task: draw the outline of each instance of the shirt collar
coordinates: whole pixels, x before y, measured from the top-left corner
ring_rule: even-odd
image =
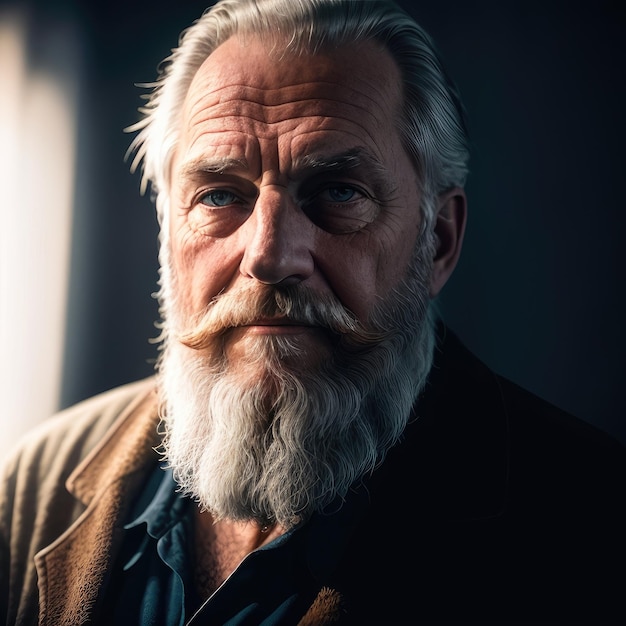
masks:
[[[142,493],[131,513],[130,520],[124,527],[127,531],[145,523],[149,535],[157,540],[183,518],[191,501],[184,496],[174,479],[172,469],[159,466],[152,472]]]
[[[317,513],[302,527],[295,527],[258,550],[263,551],[282,547],[293,539],[294,535],[305,534],[300,538],[305,542],[308,568],[316,579],[322,580],[335,568],[350,530],[363,511],[366,504],[362,491],[359,490],[350,494],[333,513]],[[140,527],[144,523],[147,534],[154,539],[160,539],[188,513],[191,499],[184,496],[175,480],[171,469],[159,466],[151,474],[124,528],[130,530]],[[136,562],[146,548],[147,543],[146,538],[138,541],[137,551],[126,565],[126,569]]]

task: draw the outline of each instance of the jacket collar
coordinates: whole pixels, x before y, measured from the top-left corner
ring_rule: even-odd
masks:
[[[115,423],[101,442],[76,468],[69,477],[66,484],[67,489],[85,505],[89,505],[98,494],[123,478],[138,471],[143,472],[146,466],[146,461],[154,460],[154,448],[160,444],[160,438],[157,431],[158,421],[158,403],[156,387],[153,383],[147,391],[137,397]]]

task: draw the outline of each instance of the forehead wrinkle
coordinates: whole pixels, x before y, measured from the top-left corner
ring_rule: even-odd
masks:
[[[197,85],[188,92],[187,117],[191,125],[206,122],[212,117],[220,117],[223,111],[229,114],[246,115],[258,121],[266,121],[271,124],[281,120],[281,112],[284,107],[305,107],[309,104],[315,113],[319,114],[325,103],[331,107],[336,106],[341,108],[352,107],[377,120],[376,110],[382,119],[385,114],[384,103],[389,103],[391,110],[396,108],[391,101],[396,90],[380,90],[379,97],[374,97],[379,90],[376,85],[366,85],[368,91],[360,90],[344,84],[340,84],[340,94],[336,95],[337,83],[326,81],[306,82],[274,88],[260,88],[242,84],[233,84],[211,89],[211,81],[206,80],[207,88]],[[303,87],[315,90],[317,85],[323,86],[323,93],[319,95],[308,95],[300,96]],[[248,111],[258,110],[255,115],[249,115]],[[193,91],[198,92],[195,97]]]
[[[207,147],[217,152],[221,148],[231,149],[239,144],[242,137],[246,138],[244,151],[241,157],[219,156],[207,156],[203,154],[190,160],[187,165],[182,165],[183,171],[191,174],[204,171],[210,173],[225,169],[238,170],[242,172],[250,172],[253,165],[246,157],[251,149],[255,165],[259,149],[258,140],[278,140],[279,144],[284,141],[291,143],[296,140],[296,145],[306,138],[319,133],[327,132],[323,127],[323,119],[315,130],[310,130],[293,138],[285,134],[250,132],[239,129],[230,130],[222,127],[214,130],[204,129],[190,138],[188,152],[193,152],[196,143],[206,136],[213,136],[218,138]],[[361,133],[343,128],[339,132],[343,141],[347,137],[354,141],[353,145],[340,152],[330,156],[325,156],[327,145],[334,143],[326,137],[321,141],[315,138],[307,140],[306,154],[294,157],[290,169],[296,170],[333,169],[356,167],[362,164],[367,167],[379,178],[389,178],[389,173],[382,160],[376,156],[375,151],[378,145],[368,129],[352,121],[361,128]],[[364,138],[370,139],[371,148],[363,146]],[[201,151],[206,154],[207,146],[201,146]],[[332,164],[333,160],[337,162],[336,168]]]
[[[353,120],[349,120],[351,123],[351,128],[342,128],[337,131],[341,136],[342,142],[350,147],[346,148],[345,153],[355,150],[361,158],[361,162],[370,164],[373,170],[387,171],[384,165],[384,159],[374,156],[380,152],[381,146],[380,138],[373,135],[370,129],[363,125]],[[324,158],[325,147],[338,143],[335,141],[329,141],[327,137],[321,141],[313,139],[312,147],[306,147],[307,153],[312,154],[315,160],[315,153],[320,154],[322,159]],[[321,124],[318,128],[309,131],[300,137],[313,135],[319,132],[329,132]],[[346,137],[350,138],[354,142],[351,144],[344,141]],[[354,127],[358,127],[361,132],[355,132]]]
[[[235,147],[245,138],[245,150],[249,149],[259,140],[274,140],[291,142],[301,137],[319,132],[335,133],[339,137],[351,137],[357,145],[368,139],[375,146],[378,140],[374,135],[374,129],[361,121],[350,117],[342,118],[329,115],[293,115],[286,120],[274,122],[247,117],[246,122],[254,121],[252,125],[243,121],[241,117],[231,115],[227,117],[217,118],[209,117],[204,121],[189,127],[186,131],[188,150],[194,149],[197,143],[208,137],[218,137],[217,140],[208,139],[212,148],[224,148],[228,146]],[[315,122],[315,129],[303,128],[302,120],[306,123]],[[342,126],[336,123],[341,119],[344,123]],[[374,123],[378,125],[378,120],[374,119]]]
[[[342,119],[350,123],[355,123],[353,119],[361,117],[357,115],[351,116],[346,109],[351,107],[355,112],[364,114],[372,120],[376,126],[384,115],[382,107],[376,106],[380,112],[380,118],[369,108],[360,104],[339,99],[327,98],[322,99],[308,97],[274,105],[267,105],[247,101],[239,103],[238,110],[234,110],[233,102],[222,102],[209,106],[199,106],[196,111],[190,111],[189,124],[190,128],[212,123],[222,123],[228,119],[237,120],[250,120],[260,124],[273,125],[300,119]],[[341,112],[330,110],[324,110],[324,103],[341,107]],[[308,111],[306,105],[311,105]],[[295,111],[294,106],[298,107]]]
[[[303,88],[314,91],[320,88],[331,93],[337,89],[337,85],[340,84],[342,90],[349,91],[348,97],[351,101],[356,98],[361,98],[366,101],[377,104],[390,93],[390,89],[381,89],[377,83],[364,82],[364,88],[358,89],[354,86],[340,82],[325,80],[306,81],[284,85],[277,87],[258,87],[245,83],[233,83],[214,87],[215,81],[207,79],[201,83],[192,84],[188,91],[188,95],[195,91],[199,91],[197,100],[205,99],[209,95],[213,96],[214,102],[208,105],[216,104],[238,100],[254,101],[269,107],[299,101],[298,94]]]

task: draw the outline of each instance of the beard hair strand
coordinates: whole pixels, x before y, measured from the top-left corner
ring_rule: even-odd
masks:
[[[360,331],[351,315],[327,312],[307,295],[296,301],[283,294],[275,299],[282,311],[334,328],[343,328],[331,356],[310,371],[289,366],[297,362],[300,346],[295,338],[268,336],[259,338],[247,360],[255,365],[251,376],[231,372],[223,354],[218,358],[205,356],[209,347],[223,353],[223,334],[215,324],[210,332],[187,333],[184,343],[166,335],[158,370],[164,429],[162,450],[182,490],[218,519],[278,523],[288,529],[308,519],[314,513],[336,508],[353,484],[376,469],[390,448],[397,443],[409,419],[413,405],[426,380],[432,361],[434,334],[429,312],[428,281],[431,265],[424,262],[430,248],[423,244],[411,263],[407,276],[372,316],[373,331]],[[257,315],[256,310],[242,300],[234,320]],[[266,312],[274,306],[270,297],[262,297]]]

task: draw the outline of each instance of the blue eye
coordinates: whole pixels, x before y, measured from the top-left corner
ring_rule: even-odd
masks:
[[[354,199],[356,191],[353,187],[347,186],[337,186],[335,187],[329,187],[323,191],[321,195],[327,195],[327,199],[332,202],[336,202],[340,203],[344,202],[348,202]]]
[[[315,193],[310,196],[302,205],[303,211],[314,224],[326,231],[333,234],[345,234],[359,231],[376,219],[380,209],[379,205],[371,196],[358,186],[340,182],[329,182]]]
[[[235,194],[227,190],[217,189],[205,194],[200,198],[200,202],[206,206],[215,207],[224,207],[236,203],[238,199]]]

